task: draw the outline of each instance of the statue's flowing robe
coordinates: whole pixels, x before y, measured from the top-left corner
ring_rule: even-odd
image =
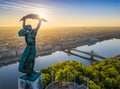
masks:
[[[33,68],[35,63],[34,63],[36,55],[36,53],[35,40],[36,34],[34,34],[33,30],[28,32],[24,29],[21,29],[18,33],[19,36],[25,36],[25,40],[27,45],[21,57],[19,67],[19,71],[25,73],[29,73],[33,72]]]

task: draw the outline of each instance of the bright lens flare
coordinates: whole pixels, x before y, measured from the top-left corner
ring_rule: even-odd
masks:
[[[45,18],[45,15],[43,13],[39,13],[40,18]]]

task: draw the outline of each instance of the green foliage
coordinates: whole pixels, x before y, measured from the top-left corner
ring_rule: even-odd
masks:
[[[69,70],[65,69],[64,69],[62,70],[61,70],[57,72],[56,71],[55,81],[64,82],[69,81],[67,80],[72,81],[73,79],[73,75]]]
[[[49,74],[45,73],[43,73],[42,76],[43,77],[42,82],[43,88],[47,87],[45,86],[48,85],[50,83],[51,79]]]
[[[75,75],[76,81],[74,81],[78,84],[85,84],[86,86],[86,77],[89,77],[90,79],[89,85],[89,89],[120,89],[120,61],[118,60],[111,59],[108,59],[104,60],[96,62],[89,66],[86,66],[82,65],[82,63],[74,61],[70,61],[60,62],[54,65],[47,68],[42,69],[41,71],[43,75],[43,84],[45,88],[51,81],[51,71],[54,71],[54,81],[63,82],[68,82],[66,81],[73,82],[74,80],[74,73]]]
[[[94,81],[90,81],[89,84],[89,89],[101,89],[99,85],[97,85]]]

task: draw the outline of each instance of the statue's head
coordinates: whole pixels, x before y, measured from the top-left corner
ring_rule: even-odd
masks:
[[[30,25],[26,25],[25,28],[25,30],[31,31],[32,30],[32,26]]]

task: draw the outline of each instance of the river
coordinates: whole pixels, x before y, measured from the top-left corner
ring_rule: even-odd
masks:
[[[98,54],[108,58],[109,57],[116,56],[114,55],[120,54],[120,40],[118,39],[113,39],[109,40],[106,40],[101,42],[97,42],[96,44],[88,46],[88,45],[81,46],[76,48],[77,49],[90,52],[90,51],[94,50],[94,52]],[[91,63],[90,61],[82,58],[67,54],[67,53],[60,51],[56,51],[58,52],[53,53],[50,55],[39,57],[36,58],[35,63],[35,70],[39,71],[42,68],[44,68],[59,62],[69,60],[74,60],[82,62],[85,65],[90,65]],[[18,77],[22,74],[18,72],[18,67],[19,63],[15,63],[13,64],[9,64],[11,65],[1,67],[0,70],[0,89],[17,89]],[[82,56],[89,57],[90,57],[90,56],[80,53],[73,51],[71,51]],[[95,58],[97,59],[95,60],[103,60],[101,59]]]

